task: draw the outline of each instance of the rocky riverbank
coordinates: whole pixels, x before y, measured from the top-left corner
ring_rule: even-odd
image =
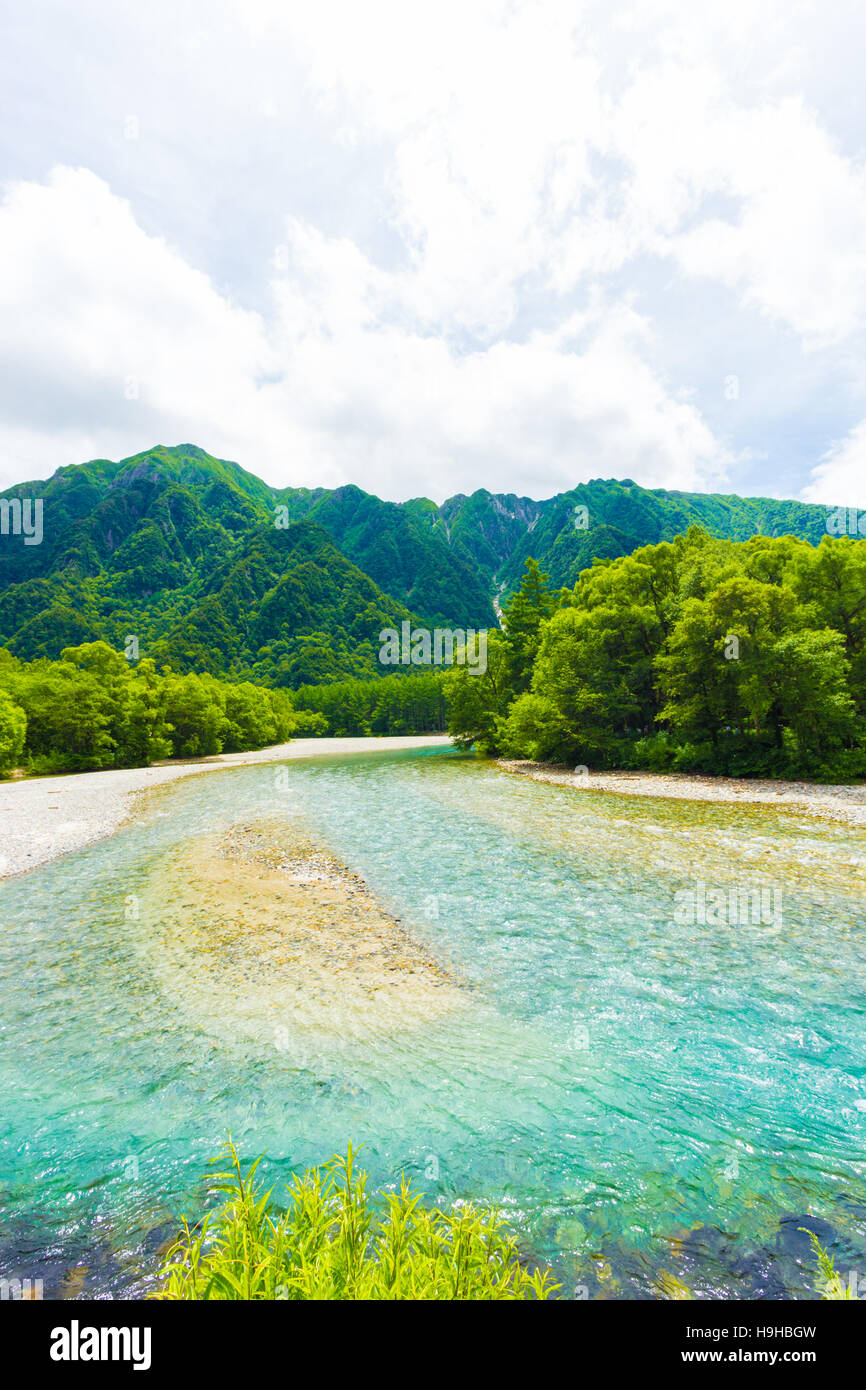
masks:
[[[530,777],[534,780],[569,787],[583,793],[602,792],[636,796],[669,798],[727,803],[742,803],[792,807],[805,814],[841,821],[860,827],[866,827],[866,786],[839,785],[763,779],[738,779],[671,773],[659,774],[643,772],[588,772],[563,765],[534,763],[527,760],[498,759],[498,764],[504,771]]]
[[[19,874],[111,835],[135,810],[143,792],[182,777],[245,765],[338,754],[397,751],[410,748],[449,745],[449,738],[441,736],[407,736],[403,737],[302,739],[260,750],[157,765],[147,768],[120,769],[0,782],[0,879]]]

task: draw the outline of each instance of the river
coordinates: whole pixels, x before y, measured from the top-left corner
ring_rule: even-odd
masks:
[[[376,1189],[410,1175],[432,1201],[475,1199],[503,1207],[528,1258],[550,1261],[567,1298],[810,1297],[816,1284],[803,1219],[832,1246],[838,1269],[866,1271],[866,891],[866,832],[784,809],[627,797],[541,785],[448,749],[249,766],[184,780],[149,795],[142,815],[106,841],[0,885],[0,1096],[0,1275],[42,1277],[46,1297],[133,1295],[145,1291],[180,1212],[198,1216],[206,1199],[207,1163],[229,1131],[248,1160],[265,1150],[268,1185],[355,1143]],[[413,1026],[356,1034],[350,1017],[334,1017],[314,1036],[293,1036],[292,1011],[257,1030],[235,1000],[215,993],[203,1011],[194,943],[174,952],[138,909],[161,856],[176,843],[261,817],[314,832],[378,897],[459,986],[460,1004]]]

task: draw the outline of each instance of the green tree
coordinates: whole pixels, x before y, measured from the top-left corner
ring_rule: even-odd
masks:
[[[474,674],[467,666],[454,666],[444,677],[444,688],[449,710],[448,728],[454,742],[459,747],[475,747],[482,752],[494,753],[500,750],[500,721],[507,711],[513,692],[508,673],[508,653],[504,637],[490,631],[487,641],[487,664],[485,672]]]
[[[18,766],[22,758],[25,742],[27,722],[25,713],[13,700],[7,691],[0,686],[0,776],[6,776],[10,770]]]
[[[549,589],[547,577],[533,558],[527,558],[525,572],[520,586],[503,607],[503,641],[505,660],[505,674],[514,698],[528,688],[531,679],[533,663],[539,647],[541,625],[553,612],[556,606],[556,597]]]
[[[848,687],[850,664],[845,653],[845,640],[842,633],[824,629],[792,633],[780,639],[773,647],[773,675],[776,697],[784,726],[796,742],[796,762],[799,767],[817,770],[831,763],[841,749],[853,747],[856,737],[855,704]]]
[[[200,677],[194,675],[180,676],[168,674],[164,688],[164,705],[167,724],[171,731],[172,751],[175,757],[198,757],[216,754],[222,751],[224,735],[228,727],[223,708],[214,692]]]
[[[866,769],[866,678],[862,640],[866,633],[866,542],[826,538],[816,547],[791,537],[754,537],[742,543],[715,539],[695,526],[685,535],[585,569],[572,591],[562,593],[557,611],[539,621],[529,688],[517,691],[509,678],[501,688],[457,686],[452,701],[452,728],[490,751],[591,765],[665,767],[737,775],[861,775]],[[505,634],[509,677],[517,669]]]
[[[129,689],[120,730],[119,744],[120,750],[119,760],[126,766],[147,766],[153,761],[170,757],[172,750],[171,731],[167,722],[162,693],[163,682],[157,673],[155,662],[148,657],[138,661]]]

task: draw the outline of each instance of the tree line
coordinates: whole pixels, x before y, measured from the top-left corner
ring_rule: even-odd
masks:
[[[323,722],[321,731],[336,737],[390,735],[422,733],[444,733],[449,725],[444,673],[432,670],[410,674],[396,673],[372,679],[350,679],[318,685],[306,685],[291,694],[298,717],[319,717]]]
[[[304,735],[357,736],[449,732],[457,743],[485,753],[606,768],[627,768],[747,776],[801,776],[844,779],[866,776],[866,540],[825,536],[817,546],[791,537],[756,537],[740,542],[715,538],[693,526],[683,536],[591,565],[572,588],[553,590],[535,560],[528,560],[521,586],[504,605],[502,630],[488,633],[486,672],[461,667],[307,684],[293,691],[203,674],[181,675],[149,658],[132,663],[102,640],[64,649],[59,660],[21,661],[0,647],[0,775],[19,765],[35,773],[140,765],[168,757],[191,757],[256,748]]]
[[[300,736],[356,736],[440,732],[447,729],[447,706],[442,673],[433,671],[308,685],[299,690],[271,689],[246,681],[224,681],[207,673],[181,675],[147,657],[133,663],[103,641],[65,648],[59,660],[22,661],[0,647],[0,777],[19,767],[34,775],[144,765],[171,757],[195,757],[260,748]]]
[[[0,775],[20,766],[35,774],[145,765],[168,757],[192,757],[257,748],[286,740],[297,731],[321,731],[322,722],[296,715],[287,691],[271,690],[245,682],[231,684],[205,674],[180,675],[146,657],[133,664],[103,641],[65,648],[59,660],[20,661],[0,647]]]

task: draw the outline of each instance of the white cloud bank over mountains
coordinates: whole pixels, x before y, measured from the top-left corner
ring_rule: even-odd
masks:
[[[93,1],[84,9],[78,43],[97,31],[120,68],[111,79],[67,78],[55,116],[39,123],[0,206],[0,483],[47,474],[60,464],[190,440],[280,483],[331,485],[350,480],[388,497],[442,496],[483,486],[544,496],[591,476],[629,476],[646,485],[762,492],[866,504],[866,182],[855,77],[858,7],[766,3],[598,5],[545,0],[441,0],[435,8],[384,0],[170,6],[159,0],[143,17]],[[38,30],[23,29],[11,44],[24,66]],[[17,89],[11,100],[23,122],[34,93]],[[179,36],[162,61],[159,34]]]

